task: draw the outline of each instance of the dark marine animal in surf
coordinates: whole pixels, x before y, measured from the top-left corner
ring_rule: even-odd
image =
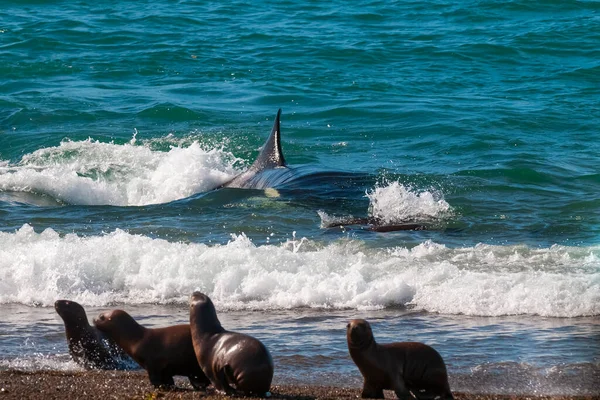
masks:
[[[295,176],[294,171],[287,166],[282,152],[280,136],[280,124],[281,108],[277,113],[271,133],[263,146],[261,151],[252,165],[245,171],[224,184],[220,187],[255,189],[263,189],[272,188],[285,182]]]
[[[198,390],[205,389],[210,383],[197,362],[192,341],[190,328],[189,324],[184,324],[160,328],[146,328],[137,323],[129,314],[119,309],[100,314],[94,321],[95,326],[118,344],[121,348],[147,371],[151,385],[162,388],[172,388],[174,384],[173,375],[187,376],[192,386]]]
[[[289,167],[286,163],[281,144],[281,110],[279,108],[271,132],[256,160],[247,170],[220,186],[222,188],[263,189],[282,187],[288,188],[293,187],[293,183],[305,183],[325,180],[331,186],[338,180],[342,181],[351,179],[360,175],[347,172],[333,171],[319,171],[306,166],[294,167]],[[379,232],[387,232],[405,230],[422,230],[427,229],[426,225],[419,223],[411,222],[392,224],[386,224],[376,218],[350,218],[326,227],[328,228],[340,226],[361,225],[361,229]]]
[[[350,320],[347,326],[347,342],[350,355],[364,377],[364,383],[361,398],[384,398],[383,390],[393,390],[399,399],[411,399],[415,397],[419,399],[453,399],[449,386],[446,366],[440,354],[430,346],[417,342],[400,342],[385,344],[379,344],[375,341],[370,324],[366,321],[361,319]]]
[[[269,392],[274,370],[273,362],[269,352],[262,342],[251,336],[225,330],[221,325],[216,313],[214,305],[209,297],[199,292],[194,292],[190,299],[190,326],[195,353],[199,364],[216,389],[229,395],[238,394],[251,395],[264,397]]]
[[[410,230],[427,230],[427,226],[422,223],[413,223],[409,222],[405,223],[387,224],[379,219],[372,217],[366,218],[349,218],[330,223],[325,227],[330,228],[346,228],[350,226],[361,225],[361,230],[365,230],[377,232],[388,232]]]
[[[67,342],[70,356],[79,365],[86,369],[119,370],[135,369],[137,367],[131,358],[113,341],[96,328],[90,325],[84,308],[78,303],[70,300],[57,300],[54,305],[56,311],[62,319],[64,323]]]

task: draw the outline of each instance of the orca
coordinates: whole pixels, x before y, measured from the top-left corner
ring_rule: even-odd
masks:
[[[251,189],[265,190],[279,188],[285,189],[287,193],[301,197],[310,196],[313,200],[320,194],[323,200],[330,204],[333,198],[343,199],[344,195],[340,196],[340,192],[364,183],[370,176],[365,174],[337,171],[323,171],[310,166],[300,166],[290,167],[286,164],[281,145],[281,129],[280,118],[282,110],[279,108],[271,132],[255,161],[248,169],[222,185],[218,188]],[[388,232],[406,230],[420,230],[429,229],[426,225],[413,222],[390,224],[373,217],[361,218],[348,217],[325,227],[332,228],[354,226],[363,226],[359,229],[381,232]],[[307,186],[315,189],[318,193],[307,193]]]
[[[244,172],[238,175],[231,180],[223,184],[221,187],[233,188],[256,189],[263,189],[272,188],[289,180],[295,175],[293,170],[287,167],[281,146],[280,121],[281,109],[279,109],[276,116],[272,130],[261,151],[254,163]]]
[[[284,157],[281,144],[281,128],[280,119],[282,110],[279,108],[271,132],[254,163],[245,171],[223,184],[217,188],[258,189],[258,190],[284,188],[292,193],[294,190],[305,191],[307,186],[323,188],[325,185],[330,191],[337,183],[363,180],[370,176],[366,174],[333,170],[322,170],[310,165],[288,166]]]

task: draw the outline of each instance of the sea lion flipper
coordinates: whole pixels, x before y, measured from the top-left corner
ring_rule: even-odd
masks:
[[[406,400],[411,399],[413,398],[402,377],[398,376],[393,383],[393,389],[397,397],[402,400]]]
[[[210,380],[204,375],[203,377],[197,376],[188,376],[189,381],[192,386],[195,390],[206,390],[206,387],[210,384]]]
[[[159,373],[155,371],[151,370],[148,369],[148,373],[149,379],[151,383],[154,387],[159,387],[161,384],[161,377]]]
[[[217,370],[216,378],[220,387],[217,387],[217,383],[215,381],[215,387],[219,390],[223,391],[227,395],[231,396],[236,394],[236,390],[229,385],[229,381],[233,380],[231,376],[232,372],[229,365],[226,365],[218,371]]]
[[[368,398],[383,399],[384,397],[383,389],[377,387],[369,382],[370,381],[364,380],[363,390],[360,397],[364,398]]]
[[[148,369],[148,373],[149,379],[152,385],[157,388],[170,388],[175,385],[173,377],[169,375],[164,375],[163,371]]]

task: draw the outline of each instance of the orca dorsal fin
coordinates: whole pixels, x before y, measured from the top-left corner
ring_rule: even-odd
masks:
[[[281,147],[280,136],[280,121],[281,109],[279,109],[270,135],[263,146],[261,151],[254,163],[252,164],[251,169],[256,170],[261,170],[285,166],[286,164]]]

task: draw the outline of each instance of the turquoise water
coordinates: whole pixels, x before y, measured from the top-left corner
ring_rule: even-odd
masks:
[[[600,373],[597,318],[600,313],[600,5],[593,1],[353,2],[132,2],[4,1],[0,11],[0,313],[24,315],[28,326],[49,326],[50,335],[38,337],[17,316],[0,328],[1,368],[71,368],[60,332],[61,322],[49,306],[58,298],[72,298],[95,312],[113,306],[133,309],[150,324],[173,323],[180,317],[166,316],[184,304],[193,289],[206,291],[235,328],[237,312],[269,319],[270,328],[256,327],[280,364],[278,379],[314,382],[308,360],[341,385],[360,382],[334,324],[358,316],[378,319],[382,340],[422,340],[438,346],[448,365],[453,389],[474,390],[489,387],[498,392],[598,393],[592,384]],[[214,189],[250,166],[267,136],[278,108],[282,108],[282,145],[287,163],[328,173],[319,178],[272,190]],[[387,223],[426,222],[429,230],[377,233],[358,226],[329,227],[337,222],[369,215]],[[289,326],[304,346],[293,350],[285,342]],[[464,340],[477,343],[466,358]],[[402,332],[408,314],[412,334]],[[253,323],[243,319],[239,329],[251,329]],[[310,335],[300,335],[312,323]]]

